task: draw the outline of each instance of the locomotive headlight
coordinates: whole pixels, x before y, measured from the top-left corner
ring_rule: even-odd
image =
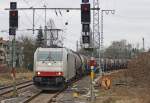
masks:
[[[48,62],[48,66],[51,66],[53,64],[49,63]]]
[[[37,72],[38,75],[40,75],[40,72]]]
[[[64,74],[61,72],[57,72],[58,77],[59,76],[62,76]]]
[[[58,72],[58,75],[61,75],[61,72]]]

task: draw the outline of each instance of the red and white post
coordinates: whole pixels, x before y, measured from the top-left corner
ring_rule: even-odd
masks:
[[[93,57],[91,57],[90,64],[91,72],[91,76],[90,74],[91,78],[91,101],[93,102],[95,99],[94,88],[93,84],[94,78],[94,70],[95,62],[95,58]]]

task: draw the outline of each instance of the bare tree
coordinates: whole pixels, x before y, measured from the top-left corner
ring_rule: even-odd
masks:
[[[43,47],[44,45],[44,40],[42,27],[40,25],[39,31],[38,29],[38,34],[36,40],[36,46],[39,47]]]
[[[56,27],[53,19],[49,19],[49,21],[47,23],[48,27],[47,25],[48,29],[47,33],[48,45],[51,46],[62,46],[63,45],[62,41],[63,41],[62,35],[60,35],[61,32],[59,31],[63,31],[61,29],[57,29]]]
[[[111,45],[106,49],[104,53],[105,57],[110,58],[118,58],[116,59],[123,58],[130,58],[131,56],[132,48],[131,44],[128,44],[126,40],[123,40],[119,41],[113,41]]]
[[[26,68],[28,68],[30,64],[30,68],[33,64],[34,57],[34,53],[36,49],[35,40],[34,41],[31,37],[27,36],[21,36],[17,39],[19,40],[21,45],[22,45],[23,52],[22,53],[24,54],[22,54],[24,58],[23,59],[23,66]]]

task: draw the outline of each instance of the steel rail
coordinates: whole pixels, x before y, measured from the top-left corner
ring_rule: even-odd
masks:
[[[9,87],[7,88],[7,87],[5,89],[1,89],[1,91],[0,91],[0,96],[10,93],[13,91],[13,87],[11,85],[10,90]],[[25,84],[23,83],[17,86],[17,89],[21,89],[33,85],[33,82],[30,83],[28,82],[28,84]],[[21,85],[23,85],[21,86]],[[5,90],[5,89],[7,89]],[[3,91],[2,91],[3,90]]]
[[[6,86],[0,87],[0,91],[1,90],[13,87],[12,85],[8,85],[10,86]],[[17,86],[27,83],[31,82],[31,80],[23,82],[20,83],[17,83]]]

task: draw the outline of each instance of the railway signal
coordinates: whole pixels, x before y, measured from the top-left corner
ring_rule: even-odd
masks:
[[[82,31],[84,34],[82,36],[82,41],[84,45],[84,47],[85,48],[89,48],[90,44],[91,40],[90,42],[91,39],[89,38],[91,37],[89,31],[90,33],[90,23],[91,21],[90,8],[89,0],[82,0],[81,9],[81,17]],[[87,46],[85,46],[85,45],[89,45]]]
[[[11,2],[10,5],[9,18],[9,27],[12,28],[18,28],[18,10],[16,10],[17,6],[17,3],[15,2]]]
[[[90,6],[89,2],[88,4],[84,3],[85,4],[81,4],[81,21],[82,25],[84,23],[90,23],[91,21],[90,7]]]
[[[89,38],[93,36],[90,36],[90,26],[91,18],[91,14],[90,9],[91,11],[89,0],[82,0],[81,9],[81,17],[82,31],[83,32],[82,37],[83,48],[86,49],[90,48],[90,43],[91,41],[90,42],[91,38]]]
[[[15,42],[16,29],[18,28],[18,10],[16,10],[17,8],[17,2],[10,2],[9,18],[9,34],[11,38],[12,36],[12,41],[10,38],[11,44],[9,45],[13,47],[12,48],[10,52],[11,52],[11,56],[12,58],[11,62],[12,66],[11,64],[12,68],[12,72],[13,84],[13,95],[14,97],[18,96],[16,85],[15,74],[16,60],[16,56],[15,58],[16,54],[15,48],[16,50],[15,44],[16,40]]]
[[[16,10],[10,10],[9,13],[9,26],[12,28],[18,28],[18,11]]]

